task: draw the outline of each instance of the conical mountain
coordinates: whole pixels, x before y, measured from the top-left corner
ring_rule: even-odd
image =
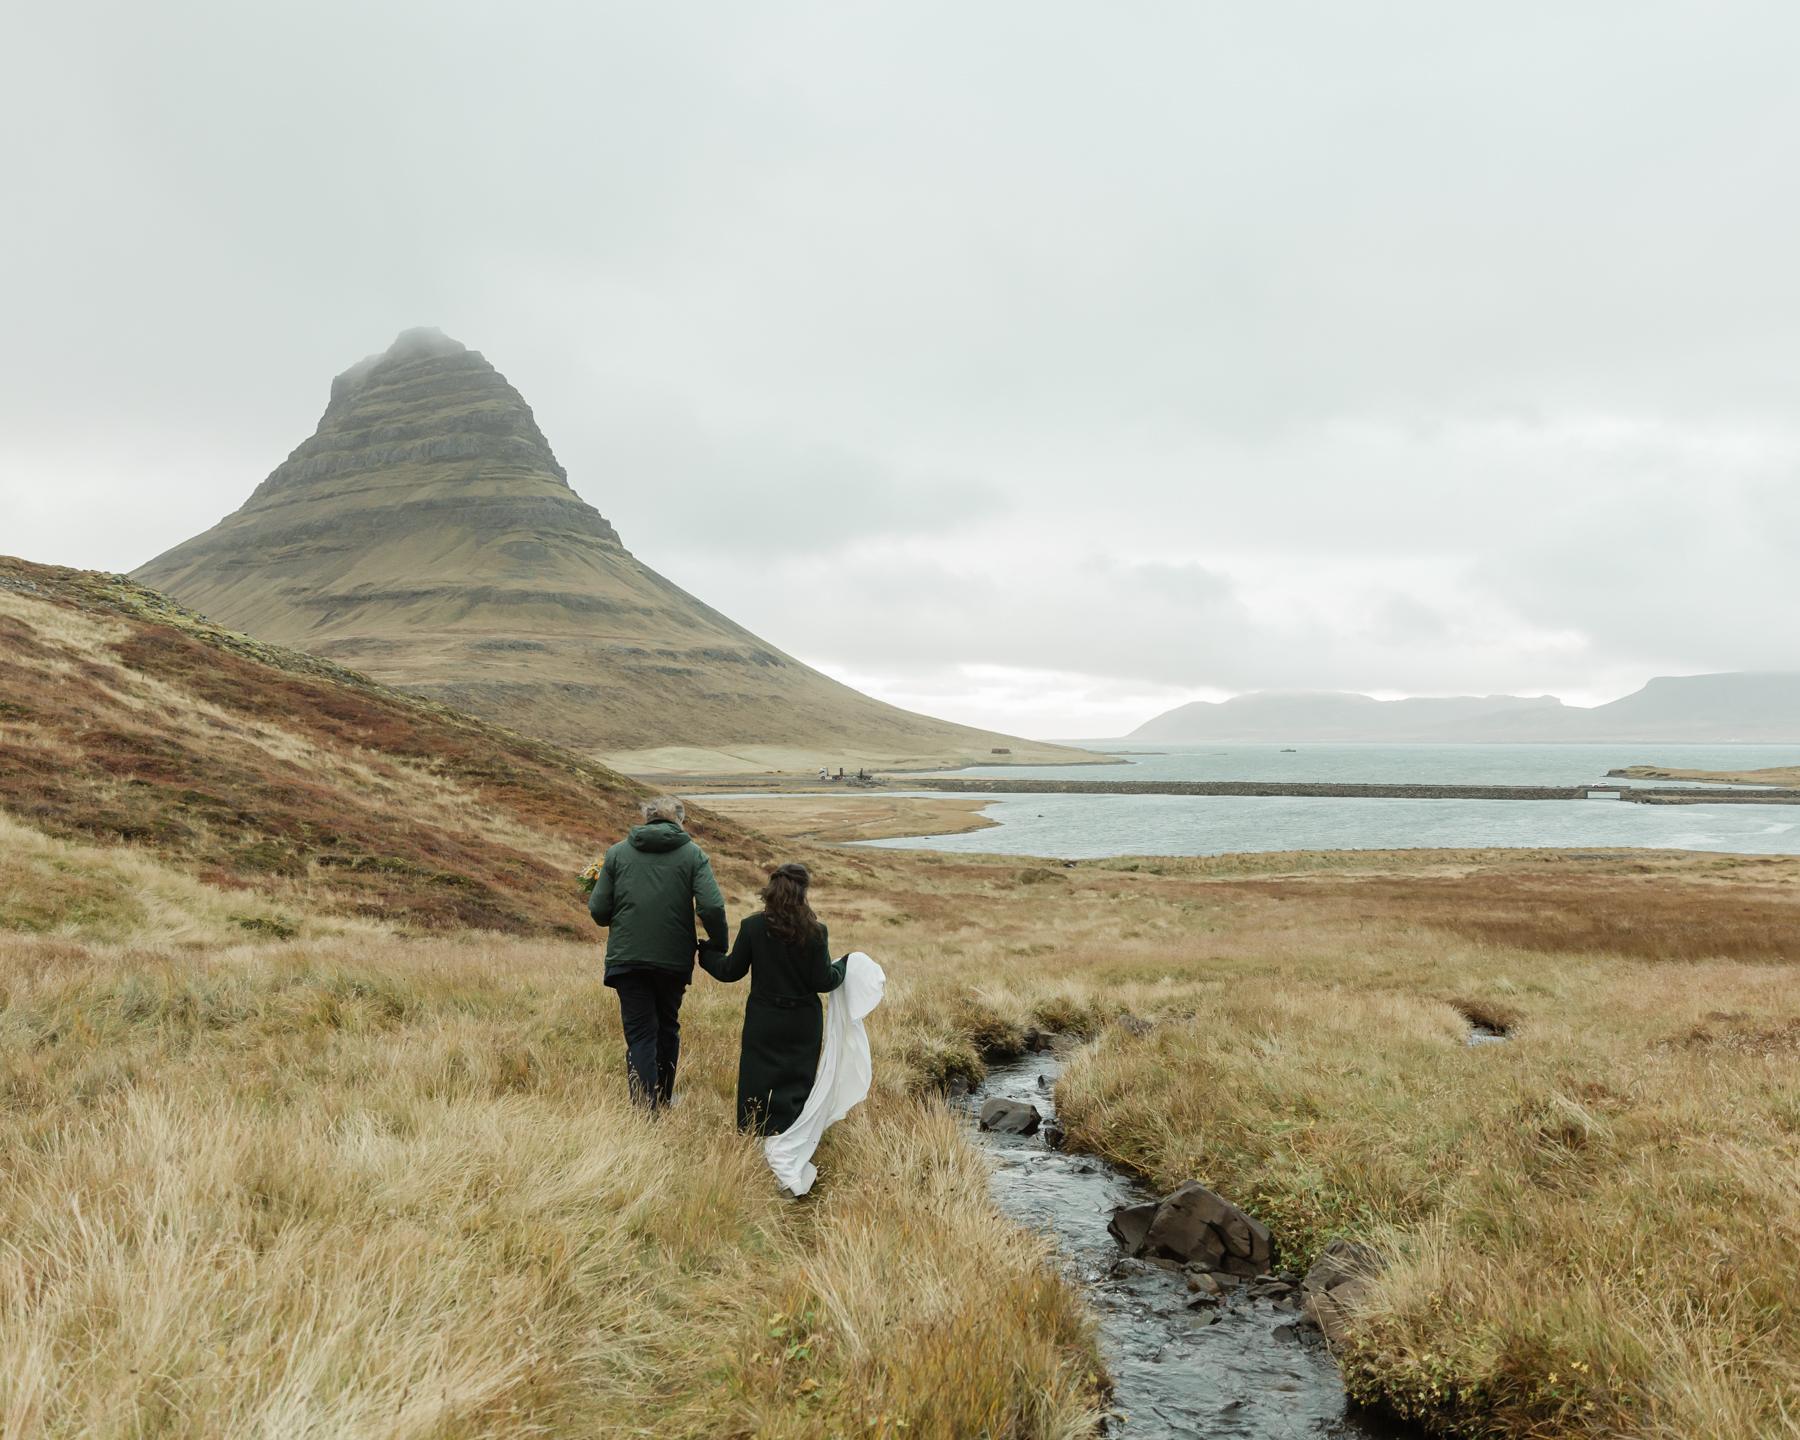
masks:
[[[1004,747],[1013,762],[1053,763],[1096,757],[920,716],[873,700],[792,659],[654,572],[625,549],[615,529],[574,491],[524,399],[484,357],[434,330],[413,330],[336,378],[319,428],[259,485],[238,512],[133,572],[136,578],[223,623],[264,640],[332,657],[381,679],[640,772],[810,771],[821,764],[903,766],[988,762]]]

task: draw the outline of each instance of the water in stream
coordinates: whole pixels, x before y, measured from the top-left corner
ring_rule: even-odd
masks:
[[[1099,1318],[1102,1348],[1116,1385],[1114,1405],[1124,1418],[1111,1428],[1131,1440],[1161,1440],[1166,1437],[1410,1437],[1420,1433],[1347,1408],[1337,1367],[1318,1338],[1300,1338],[1291,1328],[1299,1314],[1275,1309],[1271,1301],[1230,1301],[1213,1311],[1189,1309],[1184,1275],[1127,1260],[1105,1229],[1113,1208],[1153,1198],[1142,1186],[1095,1157],[1052,1151],[1040,1135],[1024,1137],[978,1132],[994,1163],[993,1192],[999,1207],[1015,1221],[1052,1237],[1070,1274],[1083,1285]],[[1048,1119],[1054,1112],[1053,1090],[1061,1066],[1046,1053],[992,1067],[971,1108],[994,1096],[1030,1102]]]

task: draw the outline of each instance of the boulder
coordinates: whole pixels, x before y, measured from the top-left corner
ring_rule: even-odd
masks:
[[[1338,1237],[1328,1243],[1317,1262],[1308,1270],[1302,1283],[1308,1292],[1330,1292],[1353,1280],[1378,1276],[1385,1267],[1380,1255],[1369,1247]]]
[[[1115,1209],[1109,1221],[1108,1231],[1129,1255],[1136,1255],[1142,1246],[1145,1236],[1155,1218],[1159,1207],[1154,1202]]]
[[[1239,1211],[1250,1233],[1251,1245],[1247,1258],[1258,1267],[1258,1273],[1266,1272],[1273,1260],[1273,1238],[1270,1230],[1252,1217]]]
[[[1041,1117],[1035,1106],[994,1096],[983,1104],[979,1117],[979,1128],[984,1131],[1021,1135],[1030,1135],[1038,1129]]]
[[[1347,1280],[1329,1290],[1306,1291],[1305,1317],[1323,1333],[1329,1343],[1336,1345],[1344,1338],[1349,1320],[1372,1293],[1370,1280],[1360,1277]]]
[[[1348,1321],[1373,1293],[1372,1281],[1385,1268],[1381,1256],[1371,1248],[1339,1237],[1329,1243],[1303,1279],[1305,1323],[1317,1326],[1328,1342],[1335,1345],[1343,1339]]]
[[[1248,1259],[1254,1253],[1256,1236],[1249,1226],[1254,1223],[1235,1206],[1192,1179],[1184,1183],[1163,1200],[1143,1246],[1148,1253],[1165,1254],[1184,1261],[1205,1259],[1217,1268],[1233,1268],[1222,1264],[1229,1257]],[[1258,1227],[1264,1238],[1263,1266],[1244,1273],[1255,1274],[1267,1265],[1268,1249],[1266,1228]]]

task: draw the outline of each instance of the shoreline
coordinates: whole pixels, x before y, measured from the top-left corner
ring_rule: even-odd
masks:
[[[1792,790],[1754,791],[1739,789],[1682,789],[1637,787],[1596,782],[1575,786],[1492,786],[1441,784],[1226,781],[1067,781],[1035,779],[912,777],[906,783],[913,788],[987,794],[1096,794],[1260,797],[1441,799],[1535,801],[1584,801],[1598,795],[1617,798],[1624,803],[1657,804],[1800,804]]]

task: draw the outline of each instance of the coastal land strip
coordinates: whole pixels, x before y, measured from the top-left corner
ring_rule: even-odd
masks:
[[[1630,766],[1608,771],[1608,776],[1638,780],[1672,780],[1721,785],[1747,785],[1765,787],[1800,788],[1800,766],[1773,767],[1738,771],[1670,768],[1647,766]]]
[[[887,796],[878,793],[841,795],[803,793],[775,796],[709,796],[699,803],[746,826],[785,839],[834,844],[883,839],[960,834],[997,826],[998,822],[978,813],[993,801],[950,797]]]
[[[1460,799],[1527,801],[1586,800],[1591,794],[1616,795],[1622,801],[1647,804],[1795,804],[1793,793],[1732,789],[1684,789],[1619,786],[1596,782],[1575,786],[1491,786],[1441,784],[1225,781],[1116,781],[1019,778],[907,776],[904,783],[912,788],[987,794],[1088,794],[1351,798]]]

